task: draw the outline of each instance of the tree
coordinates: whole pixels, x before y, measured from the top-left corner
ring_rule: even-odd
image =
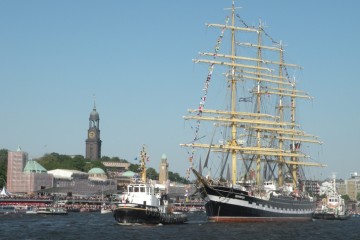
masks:
[[[86,162],[85,166],[83,171],[86,172],[88,172],[90,169],[95,168],[100,168],[104,170],[105,171],[106,171],[105,167],[101,161],[100,160],[96,160],[94,161],[90,161]]]
[[[146,172],[148,178],[153,180],[157,180],[159,179],[159,175],[154,168],[148,168]]]
[[[111,158],[107,156],[102,156],[100,160],[100,161],[105,162],[103,161],[112,162],[119,162],[128,163],[128,161],[124,159],[120,159],[119,157],[111,157]]]
[[[4,185],[6,181],[7,177],[7,166],[8,150],[6,149],[1,149],[0,152],[0,187],[2,188]]]
[[[174,173],[170,171],[168,173],[168,177],[170,181],[177,182],[185,184],[189,184],[190,182],[190,181],[182,177],[177,173]]]
[[[350,197],[347,195],[342,195],[341,197],[343,198],[345,202],[346,202],[350,200]]]
[[[128,169],[129,171],[136,172],[136,173],[139,172],[140,166],[139,164],[130,164],[129,168]]]
[[[60,169],[76,170],[80,171],[87,172],[92,168],[97,167],[104,169],[102,170],[106,170],[103,164],[99,160],[93,161],[88,160],[83,157],[84,156],[78,155],[77,155],[73,157],[67,155],[63,155],[56,153],[50,153],[52,154],[47,154],[42,157],[38,159],[38,163],[42,165],[45,169],[49,170]]]
[[[85,171],[85,167],[86,163],[84,157],[80,155],[77,155],[72,159],[73,163],[74,169],[81,171]]]
[[[360,193],[357,193],[356,200],[359,201],[360,201]]]
[[[100,160],[101,161],[110,161],[111,160],[110,157],[104,156],[102,156]]]
[[[6,149],[0,149],[0,161],[7,161],[8,155],[8,150]]]

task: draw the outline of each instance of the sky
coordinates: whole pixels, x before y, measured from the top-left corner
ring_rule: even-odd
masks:
[[[85,142],[87,135],[89,115],[93,107],[95,94],[96,108],[99,113],[103,156],[120,157],[134,164],[142,145],[146,144],[150,160],[148,166],[158,169],[162,153],[167,156],[170,170],[184,176],[189,164],[187,151],[178,145],[193,139],[187,133],[183,118],[189,108],[197,108],[206,74],[200,77],[198,69],[208,67],[192,62],[199,51],[206,51],[215,45],[219,31],[205,27],[205,23],[223,23],[229,13],[225,8],[231,7],[231,0],[152,0],[122,1],[78,0],[49,1],[41,0],[0,0],[0,108],[2,112],[0,124],[0,149],[16,150],[19,145],[28,153],[30,158],[37,158],[52,152],[73,155],[85,155]],[[282,41],[292,62],[303,66],[301,86],[315,98],[304,108],[300,118],[303,128],[321,138],[324,143],[314,157],[316,161],[328,165],[316,171],[317,178],[324,179],[335,173],[340,178],[348,178],[352,172],[360,172],[360,159],[357,151],[360,132],[360,110],[358,106],[360,38],[358,10],[360,2],[353,0],[315,1],[244,0],[236,2],[242,18],[253,25],[258,25],[259,19],[266,24],[266,31],[274,38]]]

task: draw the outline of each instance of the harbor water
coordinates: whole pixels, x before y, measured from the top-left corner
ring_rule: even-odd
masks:
[[[179,225],[162,225],[150,226],[146,225],[132,226],[124,226],[117,224],[111,214],[101,214],[97,212],[91,213],[69,213],[69,215],[63,216],[23,215],[4,215],[0,216],[0,239],[20,239],[24,240],[47,239],[118,239],[188,239],[205,239],[209,240],[214,239],[255,239],[270,240],[275,239],[279,240],[286,239],[290,239],[294,240],[301,239],[313,240],[325,239],[329,240],[334,239],[360,239],[360,218],[354,217],[348,220],[342,221],[328,221],[320,220],[308,222],[296,223],[215,223],[207,222],[205,214],[201,213],[197,213],[189,214],[189,219],[188,223]]]

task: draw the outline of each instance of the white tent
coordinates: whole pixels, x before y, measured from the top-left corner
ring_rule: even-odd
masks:
[[[5,185],[0,193],[0,196],[10,196],[10,193],[6,190]]]

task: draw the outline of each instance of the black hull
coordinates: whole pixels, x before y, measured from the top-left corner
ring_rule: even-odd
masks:
[[[337,215],[333,213],[316,213],[313,215],[313,219],[324,220],[346,220],[350,218],[351,216],[350,214],[338,215]]]
[[[273,211],[260,209],[252,207],[247,207],[239,206],[235,204],[228,204],[220,202],[214,201],[210,201],[205,204],[206,212],[209,221],[218,222],[268,222],[295,221],[311,221],[313,213],[311,212],[307,212],[302,214],[296,213],[290,213],[298,211],[292,208],[289,213],[281,212],[275,212]],[[256,205],[255,201],[252,203]]]
[[[272,193],[265,195],[261,198],[250,195],[249,192],[222,186],[209,186],[205,180],[200,177],[199,180],[203,183],[200,191],[207,202],[205,205],[206,213],[209,221],[220,222],[259,222],[304,221],[311,221],[315,210],[316,205],[316,201],[311,201],[307,198],[295,198],[291,196],[280,195],[276,196]]]
[[[116,221],[122,224],[159,224],[160,222],[160,213],[157,211],[148,211],[144,208],[136,207],[118,207],[114,212],[114,217]]]
[[[185,214],[168,214],[162,213],[155,207],[148,208],[143,205],[138,205],[136,206],[130,206],[132,207],[123,206],[119,207],[114,210],[114,217],[117,222],[124,225],[131,224],[180,224],[186,222],[187,218]]]

